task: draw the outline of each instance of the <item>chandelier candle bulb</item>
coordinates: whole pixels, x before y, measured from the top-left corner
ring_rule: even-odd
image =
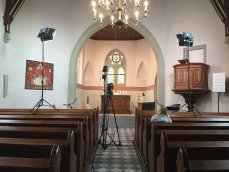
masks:
[[[147,12],[148,2],[149,1],[145,1],[144,4],[145,8],[145,12]]]
[[[109,11],[109,2],[110,1],[106,0],[106,7],[107,9],[105,10]]]
[[[147,11],[144,12],[144,17],[147,18]]]
[[[95,10],[96,2],[94,1],[92,1],[92,5],[93,11]]]
[[[99,16],[100,18],[100,24],[103,24],[103,14],[101,12]]]
[[[129,19],[128,15],[125,15],[125,23],[127,26],[128,22],[128,17]]]
[[[113,27],[114,23],[114,16],[112,14],[111,18],[111,22],[113,23],[111,23]]]
[[[136,21],[140,20],[139,19],[139,13],[140,12],[136,11],[135,12]]]
[[[96,20],[96,16],[97,10],[95,8],[94,13],[94,20]]]

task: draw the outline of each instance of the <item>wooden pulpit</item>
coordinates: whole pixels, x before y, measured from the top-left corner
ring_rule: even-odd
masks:
[[[188,59],[181,59],[183,60],[178,60],[179,64],[174,65],[174,89],[172,90],[175,94],[179,94],[183,96],[187,105],[188,111],[194,111],[196,102],[198,96],[206,93],[210,91],[208,88],[208,73],[209,65],[202,63],[190,63]]]

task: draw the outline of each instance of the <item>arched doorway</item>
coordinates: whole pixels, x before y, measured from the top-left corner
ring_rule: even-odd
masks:
[[[128,25],[131,27],[141,34],[142,34],[152,47],[154,49],[157,61],[157,66],[158,70],[157,75],[157,95],[156,99],[161,103],[164,104],[165,100],[164,73],[164,60],[161,49],[157,41],[150,31],[149,32],[140,22],[137,26],[132,24]],[[99,23],[95,23],[88,28],[80,38],[78,42],[76,44],[72,52],[70,59],[69,67],[68,86],[68,102],[70,102],[75,99],[76,95],[76,62],[79,55],[84,44],[90,37],[92,35],[96,32],[100,30],[101,28]],[[104,23],[104,27],[108,25],[109,23],[105,25]]]

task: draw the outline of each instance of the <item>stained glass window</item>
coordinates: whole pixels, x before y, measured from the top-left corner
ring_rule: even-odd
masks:
[[[121,52],[120,50],[116,49],[114,50],[112,50],[107,56],[105,64],[108,66],[109,72],[108,70],[107,82],[109,83],[113,83],[115,85],[125,85],[126,83],[126,60],[124,56]]]
[[[113,67],[109,67],[108,70],[108,75],[107,82],[110,83],[114,83],[115,81],[114,77],[115,79],[114,71]]]

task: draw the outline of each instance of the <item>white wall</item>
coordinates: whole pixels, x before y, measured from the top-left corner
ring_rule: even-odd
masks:
[[[193,33],[194,38],[194,45],[198,45],[207,44],[207,64],[210,65],[209,78],[209,89],[213,88],[212,87],[212,72],[226,72],[226,76],[229,77],[229,69],[228,71],[229,59],[228,61],[229,47],[224,42],[224,25],[221,21],[209,0],[204,0],[201,1],[195,0],[190,1],[186,0],[182,1],[178,0],[171,1],[167,1],[166,6],[167,19],[168,29],[168,34],[167,49],[165,58],[166,66],[165,79],[167,83],[166,86],[166,104],[180,103],[183,104],[184,100],[180,95],[176,95],[172,92],[174,80],[173,66],[179,62],[177,60],[183,58],[183,47],[179,47],[176,38],[176,34],[184,31]],[[213,93],[209,93],[208,95],[201,96],[199,100],[197,100],[197,108],[201,111],[217,111],[217,94]],[[229,99],[228,95],[223,95],[220,101],[221,107],[221,111],[227,111],[227,113],[229,109],[228,103]]]
[[[25,2],[11,25],[11,41],[6,46],[6,68],[5,72],[9,74],[9,93],[6,102],[6,107],[25,107],[29,108],[34,106],[41,97],[41,91],[27,90],[24,89],[25,81],[25,67],[27,59],[41,61],[42,59],[42,46],[41,42],[37,37],[38,34],[41,28],[46,27],[54,27],[57,31],[56,36],[53,41],[45,42],[45,62],[54,63],[54,86],[53,91],[44,91],[44,99],[45,99],[52,104],[56,104],[57,108],[66,102],[68,73],[69,58],[74,44],[71,33],[69,33],[69,24],[70,20],[67,20],[71,15],[69,8],[72,5],[63,1],[48,1],[37,1],[33,0]]]
[[[3,89],[3,81],[4,69],[5,53],[5,46],[3,41],[4,31],[4,25],[2,24],[0,26],[0,107],[4,107]],[[0,16],[3,16],[4,15],[5,5],[5,0],[0,0]],[[3,17],[0,17],[0,23],[4,23],[3,22]]]
[[[57,33],[55,39],[45,45],[45,61],[54,63],[54,91],[45,91],[45,99],[59,107],[67,101],[68,91],[68,79],[69,65],[75,66],[75,64],[69,64],[70,57],[75,46],[82,35],[88,38],[92,35],[83,35],[86,29],[93,25],[90,2],[83,0],[48,0],[30,0],[25,2],[11,25],[11,41],[5,45],[5,54],[3,56],[4,51],[0,51],[0,73],[4,67],[4,73],[9,74],[9,90],[7,98],[4,99],[4,107],[33,107],[40,98],[40,91],[24,90],[25,70],[25,65],[26,59],[41,61],[41,41],[36,37],[40,29],[47,26],[57,28]],[[195,40],[195,45],[207,44],[207,62],[211,67],[209,77],[210,78],[212,72],[218,72],[225,71],[227,78],[229,74],[228,67],[228,55],[229,47],[224,44],[224,26],[217,15],[209,0],[154,0],[150,1],[149,12],[149,19],[142,23],[148,31],[155,37],[155,41],[161,47],[156,47],[163,53],[165,64],[165,104],[171,104],[177,101],[179,96],[174,94],[171,90],[173,87],[173,70],[172,66],[177,63],[177,60],[181,58],[183,53],[182,48],[177,45],[176,34],[184,31],[188,31],[193,33]],[[204,103],[200,104],[199,109],[207,111],[217,111],[217,101],[215,93],[207,96],[203,96],[202,99]],[[220,99],[222,111],[229,111],[228,99],[228,93]],[[4,2],[0,0],[0,9],[2,9]],[[1,25],[0,30],[0,39],[3,30]],[[184,102],[181,97],[178,102]],[[1,58],[5,57],[5,62]],[[210,82],[209,86],[211,90]]]

